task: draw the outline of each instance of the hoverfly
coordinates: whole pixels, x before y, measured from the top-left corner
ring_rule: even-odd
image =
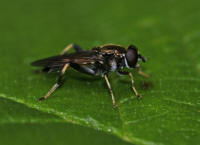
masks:
[[[60,74],[57,81],[53,86],[47,93],[46,95],[38,99],[40,101],[48,98],[58,87],[62,85],[62,78],[68,68],[72,67],[74,69],[80,72],[85,73],[91,75],[99,75],[103,77],[104,77],[111,95],[112,99],[113,106],[116,107],[116,104],[113,92],[110,84],[108,79],[108,75],[115,70],[118,74],[123,75],[128,75],[130,78],[132,86],[133,91],[137,97],[137,98],[141,98],[135,87],[134,82],[133,76],[131,72],[126,72],[121,70],[125,67],[130,68],[134,68],[138,69],[138,74],[139,74],[145,77],[148,77],[148,75],[142,72],[140,67],[139,64],[139,59],[146,63],[146,59],[139,52],[136,46],[132,45],[130,45],[126,48],[123,47],[119,45],[109,44],[108,44],[101,46],[92,48],[94,49],[88,50],[84,50],[79,46],[75,44],[70,44],[64,49],[60,55],[55,56],[35,61],[30,64],[34,66],[39,66],[43,67],[42,71],[44,72],[48,72],[48,73],[56,71],[60,71]],[[68,54],[67,51],[69,51],[72,47],[76,52]]]

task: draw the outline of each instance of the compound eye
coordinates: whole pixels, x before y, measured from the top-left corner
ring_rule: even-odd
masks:
[[[132,45],[130,45],[127,50],[126,54],[126,58],[128,63],[128,66],[132,68],[136,68],[135,67],[138,61],[138,51],[136,47]]]

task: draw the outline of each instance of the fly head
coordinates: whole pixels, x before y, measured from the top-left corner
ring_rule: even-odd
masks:
[[[138,52],[138,48],[136,46],[132,45],[130,45],[127,50],[125,56],[126,66],[130,68],[136,68],[137,64],[138,64],[138,60],[140,59],[144,62],[146,62],[146,58],[143,56]]]

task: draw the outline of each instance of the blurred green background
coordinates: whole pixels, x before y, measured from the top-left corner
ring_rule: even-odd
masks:
[[[47,144],[53,144],[86,145],[91,144],[98,145],[102,144],[109,145],[116,144],[123,145],[127,144],[164,145],[185,145],[198,144],[200,140],[200,88],[200,57],[200,18],[200,2],[196,0],[155,0],[151,1],[143,0],[110,1],[102,0],[76,0],[72,1],[64,0],[53,1],[49,0],[36,0],[32,1],[22,0],[9,0],[0,2],[0,108],[0,144],[4,145],[15,144],[19,145],[32,144],[42,145]],[[147,80],[135,74],[136,87],[143,97],[143,101],[137,101],[130,88],[130,83],[127,77],[119,78],[116,74],[112,74],[110,78],[119,108],[118,110],[113,110],[110,96],[103,79],[96,77],[90,77],[72,70],[67,73],[65,78],[66,84],[47,101],[40,103],[36,102],[37,98],[45,94],[55,81],[57,74],[43,75],[34,74],[34,68],[29,65],[34,60],[58,54],[67,45],[74,42],[86,49],[108,43],[119,44],[123,46],[134,44],[139,47],[140,52],[148,58],[147,64],[142,64],[143,70],[153,76]],[[143,85],[147,83],[151,85],[146,89]]]

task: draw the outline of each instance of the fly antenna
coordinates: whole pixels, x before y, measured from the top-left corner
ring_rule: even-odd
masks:
[[[139,54],[138,57],[144,62],[146,62],[147,59],[143,56]]]

